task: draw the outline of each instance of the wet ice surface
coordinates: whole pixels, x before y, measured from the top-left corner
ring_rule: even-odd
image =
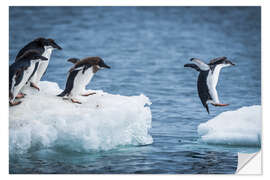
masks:
[[[87,97],[77,97],[82,104],[75,104],[68,100],[64,100],[60,97],[55,96],[62,91],[55,82],[40,81],[39,85],[41,92],[28,86],[23,89],[23,93],[27,94],[27,98],[24,99],[23,106],[16,106],[11,108],[9,113],[10,129],[10,136],[9,140],[10,144],[10,153],[15,154],[22,154],[32,150],[38,150],[46,148],[61,148],[70,151],[86,153],[95,150],[110,150],[118,146],[131,145],[144,145],[151,144],[153,140],[149,133],[152,118],[150,108],[151,103],[148,98],[141,94],[140,96],[124,96],[108,94],[102,91],[90,91],[97,93]]]
[[[198,127],[198,133],[201,138],[200,139],[204,142],[211,144],[233,145],[236,146],[261,146],[261,130],[262,132],[261,123],[261,106],[250,106],[248,107],[243,107],[234,111],[228,111],[221,113],[221,114],[205,123],[201,123]]]
[[[71,65],[66,59],[72,57],[101,56],[112,69],[101,71],[96,74],[88,88],[125,96],[138,96],[142,93],[151,100],[152,126],[150,133],[154,143],[147,145],[137,145],[129,144],[117,146],[108,150],[97,150],[93,148],[87,152],[81,152],[71,151],[61,147],[31,148],[24,154],[10,154],[10,173],[234,173],[237,166],[237,152],[253,152],[258,151],[258,147],[219,145],[211,145],[201,142],[197,130],[198,126],[225,111],[233,111],[244,106],[260,105],[261,66],[260,59],[260,8],[245,8],[169,7],[165,8],[159,7],[120,7],[60,8],[10,8],[10,63],[14,61],[17,52],[27,42],[36,37],[42,36],[54,38],[59,45],[63,47],[63,51],[54,51],[48,69],[42,80],[57,82],[62,90],[65,85],[67,72]],[[226,107],[211,107],[209,116],[201,104],[197,94],[196,82],[198,73],[191,69],[187,69],[182,66],[192,57],[197,57],[206,61],[218,56],[227,56],[238,66],[222,69],[219,82],[217,88],[221,102],[231,104]]]

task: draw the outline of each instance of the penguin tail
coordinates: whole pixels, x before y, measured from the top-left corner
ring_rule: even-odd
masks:
[[[67,94],[66,91],[63,91],[63,92],[57,95],[57,96],[62,97],[63,97]]]
[[[200,72],[200,68],[195,64],[185,64],[184,67],[189,67],[195,69],[195,70]]]
[[[208,104],[206,104],[205,107],[208,113],[209,114],[210,114]]]

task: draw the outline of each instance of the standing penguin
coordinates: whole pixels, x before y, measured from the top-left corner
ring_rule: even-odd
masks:
[[[17,55],[15,61],[19,61],[20,60],[20,56],[24,54],[26,51],[31,49],[39,51],[41,55],[47,58],[48,60],[49,61],[44,61],[38,62],[35,64],[35,68],[33,73],[31,75],[29,80],[30,82],[30,86],[39,90],[39,88],[37,85],[44,74],[46,70],[49,63],[50,58],[51,54],[54,49],[58,49],[61,50],[62,48],[58,45],[57,45],[53,39],[47,39],[40,37],[42,38],[38,38],[32,41],[22,48]]]
[[[218,81],[220,70],[224,67],[230,66],[234,66],[236,64],[234,64],[225,57],[220,57],[212,60],[207,64],[200,60],[192,57],[191,61],[195,64],[185,64],[184,67],[190,67],[200,72],[197,82],[198,94],[204,107],[205,107],[208,113],[209,113],[208,103],[210,103],[215,106],[226,106],[230,104],[221,104],[219,101],[218,94],[216,90],[216,86]]]
[[[40,54],[40,52],[35,50],[29,50],[19,57],[17,61],[10,65],[9,70],[9,100],[10,106],[12,106],[17,105],[21,103],[21,101],[15,102],[15,99],[24,85],[26,84],[34,70],[35,66],[36,63],[42,60],[43,61],[47,61],[48,59]]]
[[[81,104],[82,103],[74,99],[84,91],[86,86],[90,81],[95,73],[99,70],[103,68],[107,68],[110,69],[110,66],[106,65],[103,60],[99,57],[88,57],[81,60],[74,58],[68,59],[68,61],[73,63],[74,65],[69,71],[65,89],[61,94],[57,95],[58,96],[62,97],[66,96],[71,99],[72,102],[75,103]],[[90,93],[82,95],[87,96],[94,94],[95,93]]]

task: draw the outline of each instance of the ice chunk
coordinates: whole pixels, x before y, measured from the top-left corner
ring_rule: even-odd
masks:
[[[197,131],[199,136],[200,136],[202,141],[211,144],[235,145],[244,146],[261,146],[261,106],[257,105],[253,105],[255,106],[243,107],[234,111],[229,111],[221,113],[221,114],[205,123],[201,123],[198,127]]]
[[[154,141],[149,133],[152,119],[150,107],[151,103],[149,99],[144,95],[136,96],[125,96],[108,94],[102,91],[95,91],[97,94],[86,97],[80,97],[81,104],[75,104],[56,96],[62,91],[55,82],[41,81],[39,85],[41,90],[40,92],[32,88],[27,87],[22,91],[27,94],[21,105],[10,107],[9,114],[9,127],[10,153],[23,153],[29,150],[48,148],[63,148],[68,151],[87,152],[95,150],[108,150],[121,145],[141,145],[150,144]]]

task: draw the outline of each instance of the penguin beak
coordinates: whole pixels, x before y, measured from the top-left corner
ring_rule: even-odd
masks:
[[[234,66],[236,65],[232,62],[228,60],[224,62],[230,65]]]
[[[109,69],[112,68],[104,63],[102,63],[99,65],[101,68],[105,68]]]
[[[105,64],[104,65],[103,67],[110,69],[111,67]]]
[[[52,43],[52,47],[58,49],[58,50],[62,50],[62,48],[54,42]]]

